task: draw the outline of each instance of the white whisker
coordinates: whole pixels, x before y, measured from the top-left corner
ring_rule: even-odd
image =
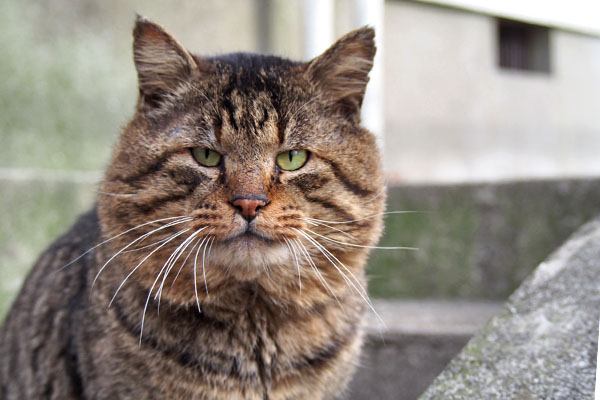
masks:
[[[342,304],[322,275],[315,264],[303,243],[298,239],[293,239],[301,253],[307,261],[309,265],[313,270],[316,274],[321,283],[329,294],[336,300],[341,309],[344,309]]]
[[[207,253],[207,258],[209,258],[210,254],[215,238],[214,236],[212,237],[211,238],[209,243],[209,247]]]
[[[361,296],[365,301],[369,302],[368,298],[368,294],[356,276],[336,257],[320,243],[301,230],[295,228],[291,228],[293,229],[305,238],[317,248],[338,271],[342,276]],[[338,264],[344,268],[350,275],[353,278],[354,282],[351,282],[347,276],[339,269]]]
[[[112,193],[108,192],[98,191],[99,194],[110,196],[119,197],[130,197],[138,195],[136,194],[126,194]]]
[[[120,254],[124,252],[128,248],[139,241],[142,240],[156,232],[166,228],[193,220],[193,218],[186,217],[182,219],[171,222],[153,230],[135,239],[121,249],[106,261],[97,273],[92,283],[91,288],[93,288],[98,278],[108,264]],[[158,248],[162,247],[162,245],[159,247]]]
[[[163,278],[155,296],[155,301],[158,297],[158,307],[160,307],[160,302],[164,285],[165,282],[172,268],[188,246],[199,233],[203,231],[207,227],[203,227],[194,232],[179,245],[167,260],[165,264],[167,267],[163,275]]]
[[[159,271],[159,272],[150,289],[144,306],[141,323],[139,345],[141,346],[142,339],[143,335],[143,330],[145,319],[145,315],[150,298],[151,298],[152,292],[157,283],[164,268]],[[160,247],[156,249],[143,259],[135,268],[136,269],[150,256],[155,252],[161,247],[165,245],[170,242],[164,242]],[[174,236],[171,240],[174,240],[175,238],[188,231],[192,228],[187,228]],[[115,295],[116,297],[116,292]]]
[[[351,223],[374,218],[381,216],[393,214],[405,214],[424,213],[428,213],[428,211],[387,211],[389,212],[384,212],[364,217],[352,220],[340,221],[329,221],[310,218],[306,218],[312,221],[321,222],[331,224],[344,224]],[[298,218],[301,219],[303,218]]]
[[[349,246],[354,247],[374,249],[397,250],[411,250],[415,251],[420,249],[411,247],[390,247],[372,246],[362,245],[344,242],[329,238],[325,236],[308,229],[305,230],[328,241],[341,245]],[[298,230],[295,227],[294,229]]]
[[[301,278],[300,267],[298,259],[295,248],[294,249],[291,245],[290,240],[284,237],[283,239],[285,242],[291,255],[294,258],[297,269],[298,275],[298,280],[299,290],[300,296],[302,293],[302,287]]]
[[[180,274],[187,261],[198,245],[202,239],[200,238],[198,238],[196,242],[191,248],[188,254],[181,265],[175,277],[172,282],[170,287],[172,288],[173,287],[175,282]]]
[[[270,272],[267,264],[264,259],[261,259],[261,263],[266,276],[268,281],[271,281],[270,274]]]
[[[204,247],[202,257],[202,270],[204,283],[205,287],[205,290],[208,298],[209,295],[208,290],[207,280],[206,282],[205,266],[206,252],[210,240],[208,241],[207,241],[205,246]]]
[[[138,247],[124,251],[122,252],[124,253],[128,253],[135,252],[152,247],[164,242],[164,241],[168,239],[166,238],[159,240],[150,244],[142,246],[143,247]],[[141,242],[137,244],[141,244]]]
[[[375,200],[381,196],[382,194],[386,192],[387,188],[388,187],[383,187],[381,191],[379,192],[373,197],[361,203],[358,204],[362,205],[367,204]]]
[[[108,307],[111,306],[118,293],[126,282],[141,265],[157,251],[171,241],[182,234],[190,230],[192,228],[187,228],[174,234],[170,236],[168,241],[165,242],[151,252],[142,259],[128,274],[123,280],[115,292],[109,303]]]
[[[136,226],[118,234],[110,238],[105,240],[89,249],[76,258],[71,261],[58,269],[61,270],[76,262],[87,254],[106,243],[111,241],[119,237],[132,231],[148,225],[153,224],[159,222],[181,218],[182,219],[188,219],[186,218],[194,219],[186,216],[177,216],[175,217],[171,217],[159,219],[147,222]]]
[[[367,292],[358,279],[341,261],[321,244],[307,234],[295,228],[292,228],[295,230],[312,243],[330,262],[348,284],[355,289],[357,293],[366,303],[377,318],[382,324],[385,324],[383,320],[377,312],[368,296]],[[358,287],[350,280],[336,264],[336,262],[346,270],[358,285]]]
[[[333,227],[327,224],[315,221],[310,218],[298,218],[305,221],[315,226],[323,226],[341,233],[347,236],[352,239],[356,239],[354,236],[338,228]]]
[[[197,307],[199,312],[201,312],[199,301],[197,285],[197,260],[199,252],[206,240],[207,240],[208,236],[205,236],[200,243],[196,251],[193,268],[194,282],[194,288]],[[205,288],[207,285],[205,280],[205,282]]]

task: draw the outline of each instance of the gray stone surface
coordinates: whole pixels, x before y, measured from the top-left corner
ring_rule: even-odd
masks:
[[[600,316],[600,217],[582,227],[577,233],[547,259],[510,298],[504,307],[470,342],[442,373],[420,399],[424,400],[435,399],[591,399],[594,393],[598,332],[598,324]]]
[[[422,393],[447,364],[463,347],[476,331],[480,328],[501,308],[501,304],[485,302],[398,301],[386,301],[380,300],[375,302],[375,308],[384,322],[383,327],[372,313],[368,322],[369,333],[359,368],[350,389],[347,400],[372,400],[379,399],[412,400]]]
[[[368,333],[375,339],[383,333],[387,336],[400,335],[464,335],[471,336],[487,322],[501,307],[501,303],[488,301],[470,301],[456,300],[452,301],[432,300],[384,300],[380,299],[372,301],[378,316],[370,312],[367,319]]]

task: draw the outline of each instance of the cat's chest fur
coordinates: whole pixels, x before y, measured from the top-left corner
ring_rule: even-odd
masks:
[[[371,305],[366,291],[365,266],[369,250],[380,237],[385,196],[375,136],[360,126],[360,110],[375,50],[372,29],[363,28],[346,35],[320,56],[304,64],[275,57],[243,53],[207,58],[192,55],[161,27],[140,16],[134,31],[134,59],[138,74],[140,94],[135,115],[122,132],[100,190],[97,204],[39,258],[0,330],[0,399],[334,399],[342,397],[358,362],[364,332],[363,313]]]
[[[144,331],[140,329],[141,313],[147,300],[147,291],[135,285],[126,286],[108,310],[103,309],[112,290],[103,290],[103,285],[113,288],[112,282],[124,278],[106,273],[96,281],[97,288],[89,299],[89,320],[81,334],[89,344],[92,360],[90,371],[107,368],[105,373],[118,377],[119,385],[113,380],[114,393],[105,398],[118,398],[128,388],[135,391],[137,398],[162,398],[184,399],[191,398],[208,389],[214,398],[241,399],[274,399],[333,398],[339,393],[336,387],[323,385],[319,374],[331,372],[335,365],[341,380],[349,380],[352,364],[347,365],[340,361],[353,359],[361,341],[361,319],[363,305],[355,300],[343,299],[346,307],[341,310],[335,300],[314,303],[303,309],[283,309],[254,282],[242,282],[227,287],[214,302],[206,301],[200,313],[194,305],[182,307],[163,301],[161,305],[152,297],[144,317]],[[106,382],[98,382],[98,386],[106,388]],[[146,384],[138,386],[140,378]],[[87,276],[88,283],[92,278],[92,273]],[[130,368],[141,364],[143,368]]]
[[[242,399],[304,399],[333,398],[339,395],[337,387],[325,385],[319,374],[336,372],[340,380],[350,380],[353,363],[345,364],[342,360],[350,361],[356,357],[362,337],[362,322],[363,304],[355,299],[345,299],[344,309],[328,301],[314,303],[302,309],[283,308],[252,281],[232,285],[222,292],[218,301],[205,301],[200,313],[194,305],[182,307],[164,302],[160,305],[152,297],[144,317],[144,330],[140,331],[140,322],[147,297],[146,291],[134,286],[129,287],[112,303],[108,318],[97,315],[88,336],[96,341],[97,357],[95,364],[110,365],[123,356],[123,362],[118,361],[110,368],[114,371],[124,365],[119,375],[127,382],[135,382],[139,373],[143,373],[148,392],[143,398],[190,398],[209,387],[215,398]],[[99,295],[91,297],[92,309],[98,309],[108,301],[107,297]],[[130,371],[128,366],[132,361],[147,366],[142,370]],[[103,344],[102,332],[113,331],[113,337]],[[107,349],[115,345],[114,335],[119,336],[118,347],[112,347],[112,354],[108,354]],[[101,286],[111,279],[105,279],[96,283]],[[100,358],[106,358],[106,362],[97,363]]]

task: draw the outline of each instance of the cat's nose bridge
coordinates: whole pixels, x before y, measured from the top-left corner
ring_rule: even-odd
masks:
[[[231,198],[256,197],[266,196],[264,177],[260,170],[256,169],[252,169],[248,170],[238,170],[233,172],[228,178],[228,185],[231,190]]]
[[[249,220],[255,217],[258,211],[269,203],[265,186],[265,178],[261,170],[254,168],[240,169],[231,175],[228,184],[231,190],[229,196],[229,202],[236,210],[240,212],[243,217]]]

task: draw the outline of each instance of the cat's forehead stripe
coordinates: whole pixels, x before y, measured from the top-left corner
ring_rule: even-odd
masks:
[[[241,140],[244,136],[249,144],[283,143],[284,138],[283,133],[285,125],[279,118],[280,112],[277,108],[278,104],[274,103],[272,93],[267,91],[253,92],[245,92],[241,90],[235,84],[231,84],[224,92],[219,106],[223,123],[218,134],[218,143],[222,146],[224,139],[228,142]]]

